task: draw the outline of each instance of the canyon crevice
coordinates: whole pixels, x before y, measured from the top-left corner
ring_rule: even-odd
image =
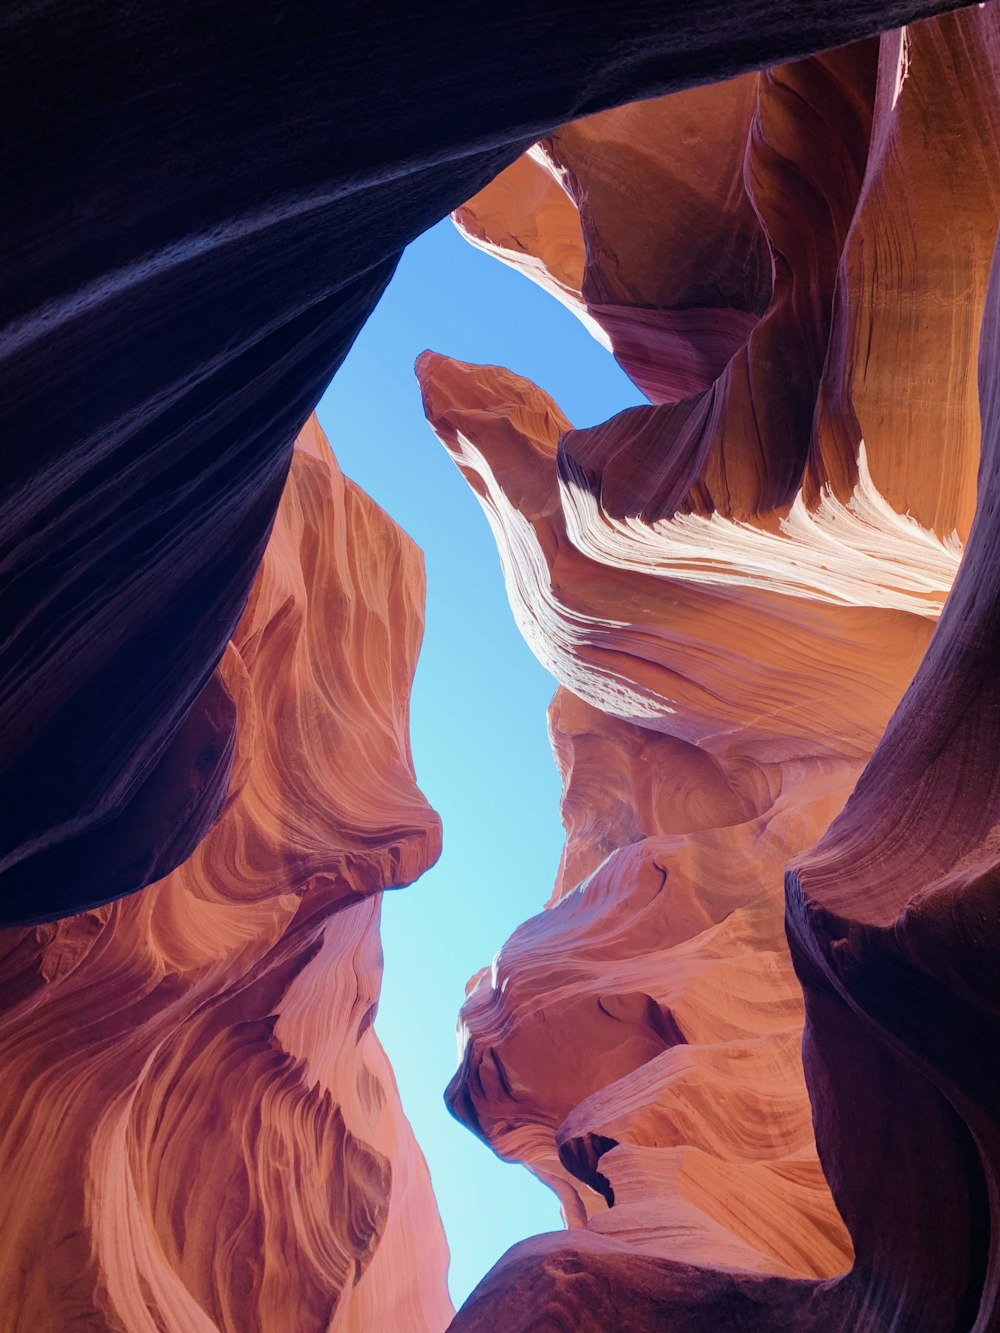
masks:
[[[84,1328],[188,1332],[393,1329],[423,1333],[448,1323],[447,1251],[426,1167],[402,1110],[389,1064],[372,1026],[381,980],[380,894],[416,879],[440,853],[440,823],[415,785],[408,739],[409,689],[422,632],[424,584],[421,554],[380,509],[341,474],[314,419],[299,436],[278,516],[248,603],[219,670],[238,723],[226,810],[185,865],[139,894],[53,923],[0,931],[0,1157],[5,1186],[0,1204],[0,1323],[13,1333]]]
[[[449,5],[282,4],[279,0],[153,0],[143,5],[27,0],[3,18],[7,76],[0,87],[0,173],[9,184],[0,203],[5,262],[0,280],[0,434],[7,456],[0,492],[0,625],[0,808],[0,922],[40,920],[109,900],[161,878],[189,855],[220,812],[228,787],[234,724],[222,703],[216,669],[247,599],[279,501],[294,440],[388,282],[402,248],[559,123],[615,105],[819,49],[954,7],[954,0],[749,0],[737,15],[722,0],[608,5],[590,0],[477,10],[461,23]]]
[[[5,444],[0,602],[0,1164],[0,1325],[14,1333],[106,1328],[121,1333],[719,1333],[986,1333],[1000,1327],[1000,1081],[996,1072],[1000,947],[1000,551],[1000,0],[961,9],[947,2],[539,5],[460,15],[441,6],[50,5],[31,1],[8,14],[5,104],[0,428]],[[410,885],[438,859],[442,825],[415,783],[408,703],[423,627],[424,575],[418,548],[339,468],[312,412],[412,238],[449,211],[469,242],[533,280],[577,317],[649,401],[578,429],[543,388],[510,370],[426,352],[416,366],[428,421],[476,495],[495,536],[514,621],[557,686],[548,717],[567,839],[552,895],[469,983],[448,1108],[495,1152],[530,1169],[559,1199],[567,1228],[515,1245],[454,1314],[446,1289],[448,1250],[428,1174],[377,1035],[382,893]]]
[[[716,86],[622,108],[558,129],[467,203],[455,218],[472,243],[522,271],[574,311],[652,402],[578,431],[540,388],[508,371],[426,354],[417,364],[428,419],[482,504],[497,540],[514,618],[533,651],[560,683],[549,725],[563,780],[566,848],[554,897],[472,982],[462,1014],[463,1061],[447,1095],[454,1113],[504,1157],[524,1162],[559,1195],[569,1231],[516,1246],[469,1299],[453,1329],[989,1329],[999,1317],[993,1287],[995,1080],[970,1053],[992,1031],[994,954],[991,616],[993,439],[1000,100],[996,7],[986,6]],[[981,772],[974,811],[964,805],[961,773]]]

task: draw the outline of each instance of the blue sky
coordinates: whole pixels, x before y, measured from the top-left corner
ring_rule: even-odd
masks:
[[[478,503],[424,420],[412,366],[426,347],[468,361],[504,365],[533,379],[551,393],[576,426],[594,424],[622,407],[644,401],[615,363],[568,311],[520,275],[471,248],[445,220],[409,247],[388,290],[320,404],[319,417],[342,467],[413,537],[425,553],[428,589],[425,637],[412,700],[412,742],[418,781],[444,821],[444,851],[439,863],[413,887],[386,896],[383,912],[384,986],[376,1027],[393,1063],[403,1102],[429,1165],[452,1255],[450,1287],[457,1306],[509,1246],[526,1236],[562,1225],[555,1197],[522,1167],[502,1162],[447,1113],[441,1095],[456,1066],[455,1022],[467,979],[493,956],[518,923],[539,910],[550,893],[563,843],[558,811],[560,785],[546,735],[546,708],[556,686],[521,640],[509,611],[494,542]]]

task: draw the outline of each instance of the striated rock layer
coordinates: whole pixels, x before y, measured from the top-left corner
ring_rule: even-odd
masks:
[[[284,1333],[442,1330],[451,1315],[445,1284],[447,1251],[426,1168],[400,1105],[391,1069],[372,1027],[381,979],[380,893],[413,880],[439,855],[440,825],[415,785],[408,739],[408,696],[422,630],[423,572],[419,552],[372,501],[342,476],[314,419],[299,436],[278,517],[246,609],[222,660],[220,697],[238,720],[226,810],[192,857],[170,876],[129,899],[48,924],[0,932],[0,1326],[14,1333],[100,1328],[132,1333]]]
[[[627,101],[754,68],[954,7],[952,0],[747,0],[736,10],[723,0],[517,1],[459,11],[454,5],[263,0],[27,0],[4,9],[0,218],[0,437],[5,451],[0,486],[0,919],[8,924],[49,918],[114,898],[161,878],[188,857],[221,810],[229,786],[235,723],[217,667],[246,601],[281,494],[293,441],[384,287],[402,248],[559,123]],[[723,347],[739,318],[718,335]]]
[[[429,420],[477,494],[496,535],[515,620],[560,685],[549,720],[563,781],[567,844],[554,897],[473,981],[462,1013],[463,1059],[447,1095],[453,1111],[502,1155],[524,1162],[558,1192],[569,1232],[522,1242],[487,1277],[453,1323],[457,1330],[803,1330],[932,1333],[1000,1327],[996,1282],[998,1089],[992,1056],[1000,941],[996,936],[995,467],[997,327],[1000,323],[1000,12],[994,3],[720,85],[616,110],[556,131],[458,211],[470,240],[527,272],[582,317],[652,401],[580,431],[538,387],[508,371],[426,354],[417,364]]]

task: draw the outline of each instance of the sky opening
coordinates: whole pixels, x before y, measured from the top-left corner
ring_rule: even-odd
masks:
[[[503,1163],[448,1114],[441,1095],[456,1066],[455,1024],[467,980],[493,957],[516,926],[542,908],[552,889],[563,841],[558,808],[560,785],[546,733],[546,710],[556,685],[521,640],[509,610],[492,535],[476,499],[424,420],[412,363],[427,348],[473,362],[503,365],[534,380],[553,396],[576,426],[590,425],[645,399],[572,314],[528,280],[468,245],[445,219],[408,248],[384,297],[319,405],[318,416],[343,470],[378,502],[424,550],[427,573],[426,631],[413,691],[411,736],[418,782],[444,822],[444,851],[438,864],[412,887],[384,896],[382,935],[386,971],[376,1028],[393,1064],[403,1104],[427,1159],[451,1252],[450,1290],[457,1307],[508,1247],[526,1236],[562,1226],[556,1197],[522,1166]]]

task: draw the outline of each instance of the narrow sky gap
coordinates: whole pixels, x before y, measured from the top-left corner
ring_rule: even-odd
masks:
[[[409,247],[389,288],[318,409],[340,464],[420,545],[426,556],[428,588],[426,633],[413,693],[412,740],[418,780],[444,821],[444,851],[439,864],[412,888],[387,896],[383,912],[384,982],[377,1029],[393,1063],[403,1102],[430,1167],[451,1251],[450,1288],[457,1306],[507,1247],[523,1237],[562,1225],[555,1197],[522,1167],[503,1164],[446,1113],[441,1094],[456,1065],[455,1022],[467,979],[490,960],[516,925],[540,909],[551,891],[563,840],[558,811],[560,785],[547,739],[545,713],[555,685],[522,642],[509,612],[493,539],[478,504],[424,420],[412,365],[426,347],[470,361],[504,365],[541,383],[577,425],[590,425],[645,399],[572,315],[526,279],[470,247],[445,220]]]

